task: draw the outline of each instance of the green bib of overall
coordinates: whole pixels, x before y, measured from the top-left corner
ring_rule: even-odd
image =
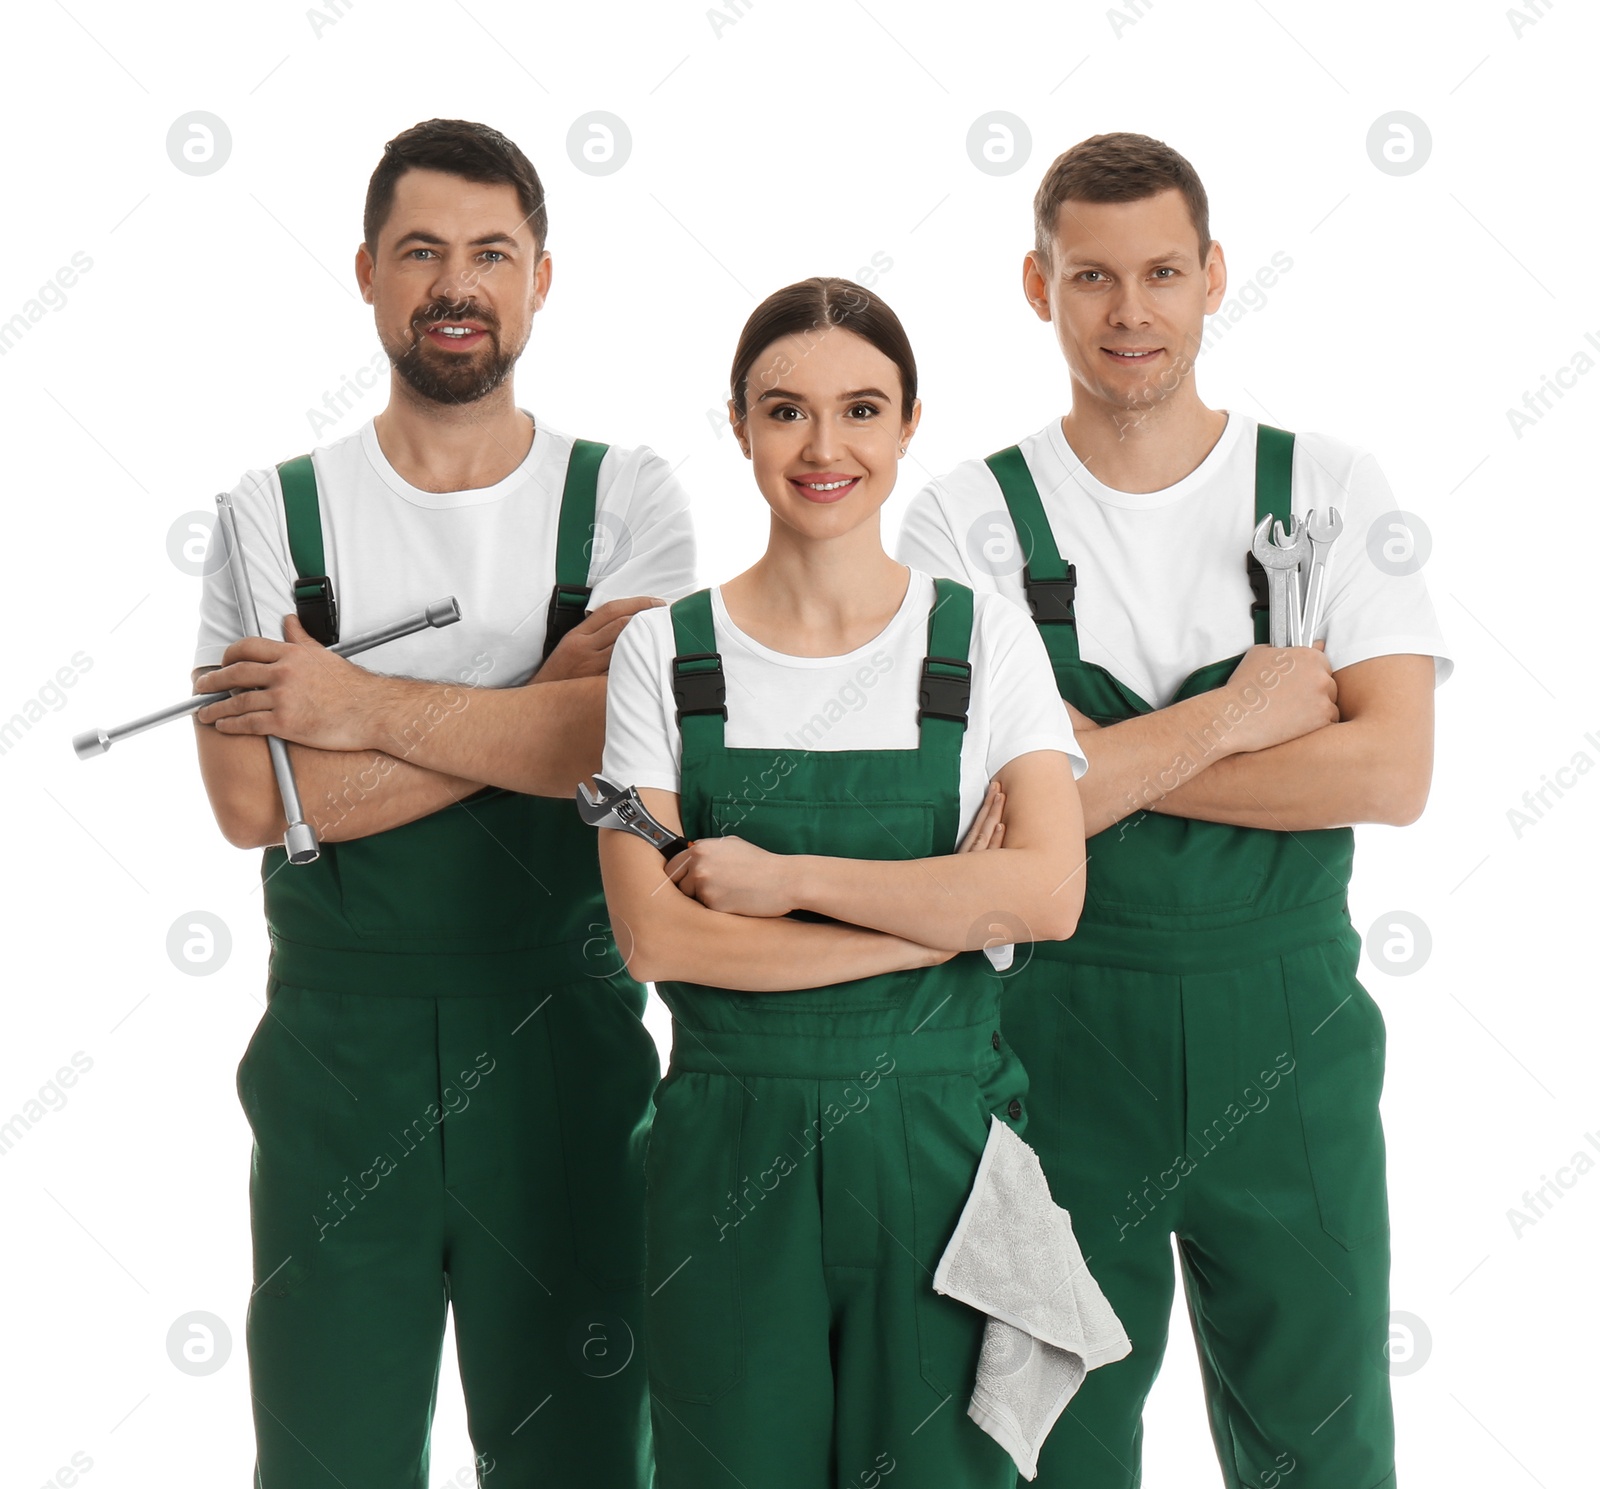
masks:
[[[1215,823],[1139,809],[1089,839],[1085,907],[1073,938],[1019,948],[1004,1027],[1027,1066],[1034,1095],[1030,1139],[1136,1349],[1117,1369],[1093,1372],[1040,1454],[1042,1489],[1124,1489],[1138,1481],[1142,1405],[1161,1363],[1173,1293],[1169,1235],[1176,1232],[1219,1461],[1230,1489],[1293,1473],[1298,1489],[1381,1489],[1393,1471],[1392,1419],[1383,1349],[1388,1328],[1388,1230],[1379,1098],[1383,1075],[1383,1017],[1355,977],[1360,944],[1346,910],[1354,837],[1350,827],[1288,832]],[[1060,554],[1035,483],[1018,448],[988,456],[1025,554],[1024,587],[1063,698],[1100,726],[1150,713],[1153,706],[1105,668],[1080,657],[1074,610],[1077,569]],[[1256,448],[1255,517],[1289,518],[1294,435],[1261,425]],[[1180,684],[1174,703],[1222,687],[1244,652],[1199,667]],[[1182,783],[1194,767],[1180,759],[1148,787],[1150,802]],[[1255,640],[1268,640],[1264,584],[1256,583]],[[1221,737],[1234,723],[1221,703],[1208,733]]]
[[[1023,1131],[1026,1075],[999,1033],[999,981],[981,952],[971,950],[938,965],[794,991],[755,993],[669,980],[656,985],[673,1016],[672,1064],[659,1090],[647,1167],[647,1329],[659,1489],[698,1489],[727,1477],[766,1489],[817,1489],[888,1471],[880,1455],[888,1451],[914,1484],[1013,1488],[1016,1471],[1005,1451],[966,1417],[984,1316],[931,1290],[931,1276],[972,1186],[992,1113]],[[954,852],[959,818],[960,747],[966,721],[973,597],[965,586],[940,578],[930,618],[915,749],[817,751],[725,745],[726,693],[706,589],[674,603],[674,687],[682,742],[680,808],[686,837],[736,834],[771,852],[899,861],[933,859]]]
[[[582,975],[618,965],[605,906],[594,836],[568,801],[488,788],[445,809],[369,837],[325,844],[315,863],[288,869],[282,847],[266,848],[261,869],[272,950],[271,975],[293,985],[392,995],[475,995],[527,987],[531,968]],[[577,440],[564,485],[545,657],[583,613],[599,464],[607,446]],[[315,490],[307,461],[299,472],[286,470],[283,484],[291,545],[297,568],[296,597],[326,588]],[[636,982],[634,996],[642,1014],[646,991]],[[430,722],[424,717],[414,727],[425,734]]]
[[[490,788],[430,816],[365,838],[325,843],[314,865],[288,866],[281,848],[266,851],[261,870],[272,946],[267,1008],[238,1068],[238,1092],[255,1137],[250,1184],[254,1274],[246,1331],[257,1438],[256,1489],[297,1489],[323,1481],[350,1489],[424,1489],[446,1311],[452,1312],[469,1428],[485,1483],[591,1483],[650,1489],[649,1392],[642,1357],[644,1159],[659,1058],[641,1017],[647,993],[616,958],[599,877],[597,839],[571,803]],[[577,440],[567,471],[545,656],[583,613],[601,445]],[[338,635],[311,462],[304,456],[281,467],[299,609],[328,641]]]

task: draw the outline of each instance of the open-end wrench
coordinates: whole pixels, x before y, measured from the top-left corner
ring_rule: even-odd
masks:
[[[1274,523],[1274,546],[1294,554],[1294,565],[1286,571],[1288,645],[1297,646],[1304,644],[1302,633],[1302,614],[1301,566],[1310,558],[1311,544],[1304,525],[1297,522],[1291,513],[1289,529],[1287,535],[1281,522]]]
[[[227,693],[209,692],[194,694],[175,704],[109,729],[92,729],[74,736],[71,744],[80,760],[106,754],[113,744],[178,718],[186,717],[207,705],[245,690],[231,690]],[[432,627],[444,627],[459,621],[462,615],[454,596],[435,602],[418,614],[338,643],[327,649],[343,657],[350,657],[404,636]]]
[[[1274,521],[1269,513],[1254,530],[1251,551],[1267,572],[1269,583],[1269,643],[1276,648],[1294,644],[1290,638],[1290,601],[1289,588],[1290,570],[1298,570],[1300,554],[1295,547],[1283,548],[1272,542],[1268,535]]]
[[[691,841],[661,825],[643,805],[636,787],[619,787],[596,773],[593,778],[599,794],[592,794],[582,781],[576,789],[577,807],[582,820],[590,826],[621,829],[633,832],[659,850],[666,861],[691,846]]]
[[[1325,511],[1312,510],[1308,512],[1304,530],[1312,546],[1312,558],[1301,628],[1302,644],[1309,646],[1316,640],[1316,633],[1320,626],[1327,595],[1327,572],[1333,546],[1343,530],[1342,514],[1330,505]]]

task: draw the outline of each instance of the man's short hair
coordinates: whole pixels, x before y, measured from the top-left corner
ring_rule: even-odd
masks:
[[[429,169],[453,174],[474,182],[514,185],[525,220],[540,251],[544,250],[549,226],[542,183],[528,158],[509,138],[487,125],[465,120],[435,118],[412,126],[386,143],[383,156],[369,179],[363,219],[364,242],[369,254],[376,255],[378,238],[393,205],[396,182],[409,169]]]
[[[1163,142],[1141,134],[1118,132],[1087,138],[1057,157],[1046,172],[1034,198],[1035,247],[1046,267],[1050,267],[1060,207],[1066,202],[1117,203],[1141,200],[1172,188],[1182,193],[1199,241],[1200,257],[1203,261],[1210,246],[1208,201],[1200,178],[1188,160]]]

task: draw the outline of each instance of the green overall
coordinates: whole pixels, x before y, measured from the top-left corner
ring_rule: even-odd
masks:
[[[255,1135],[250,1188],[255,1277],[246,1330],[258,1449],[256,1489],[427,1489],[430,1432],[448,1304],[479,1473],[500,1489],[577,1483],[645,1489],[651,1480],[647,1377],[642,1357],[643,1165],[659,1058],[641,1019],[646,990],[621,969],[603,901],[595,837],[570,802],[489,789],[417,821],[357,840],[325,843],[314,865],[286,866],[282,848],[267,849],[262,868],[271,950],[267,1008],[238,1068],[238,1093]],[[578,441],[563,495],[550,647],[581,611],[601,446]],[[287,463],[284,482],[300,597],[327,592],[310,461]]]
[[[1021,948],[1006,996],[1005,1029],[1029,1070],[1033,1100],[1029,1139],[1135,1349],[1116,1369],[1093,1371],[1045,1444],[1036,1482],[1043,1489],[1128,1489],[1140,1482],[1141,1412],[1164,1352],[1174,1287],[1170,1234],[1175,1233],[1216,1448],[1227,1489],[1380,1489],[1393,1483],[1393,1432],[1387,1364],[1389,1247],[1380,1107],[1385,1038],[1382,1014],[1356,978],[1360,942],[1346,910],[1354,837],[1349,828],[1289,832],[1219,824],[1139,810],[1089,839],[1085,908],[1073,938]],[[1052,660],[1061,697],[1102,726],[1151,712],[1153,707],[1103,667],[1080,660],[1073,606],[1076,569],[1061,558],[1025,460],[1014,446],[988,458],[1019,534],[1029,601]],[[1256,516],[1289,515],[1293,435],[1262,425],[1256,453]],[[1173,701],[1221,687],[1243,652],[1193,671]],[[1183,778],[1180,760],[1146,800]],[[1267,640],[1258,590],[1256,640]],[[1219,706],[1214,731],[1232,727]]]
[[[993,1113],[1023,1132],[1027,1074],[999,1032],[1000,980],[976,950],[937,965],[796,991],[753,993],[675,981],[656,984],[673,1015],[672,1062],[660,1086],[647,1163],[647,1354],[650,1370],[659,1489],[697,1489],[741,1483],[753,1489],[857,1489],[884,1476],[923,1489],[1012,1489],[1016,1470],[1005,1450],[967,1417],[985,1315],[932,1290],[930,1279],[971,1190]],[[682,741],[681,812],[688,838],[735,834],[773,852],[884,860],[923,859],[952,853],[958,832],[960,747],[966,719],[972,591],[940,578],[930,618],[916,749],[824,751],[724,746],[725,692],[706,589],[674,603],[674,686]]]

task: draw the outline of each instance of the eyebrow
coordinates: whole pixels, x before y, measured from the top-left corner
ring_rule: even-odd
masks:
[[[839,402],[851,402],[868,397],[876,397],[888,403],[888,395],[877,388],[864,388],[841,394],[839,398]],[[756,401],[759,403],[768,399],[785,398],[799,402],[808,402],[804,396],[781,388],[774,388],[761,393]]]
[[[450,240],[425,230],[414,230],[398,240],[394,246],[396,250],[412,242],[433,245],[446,245]],[[509,244],[515,246],[515,239],[507,233],[499,232],[486,235],[470,240],[469,246],[482,246],[499,243]]]
[[[1143,267],[1147,268],[1184,259],[1192,259],[1196,256],[1192,252],[1175,247],[1164,253],[1148,258]],[[1107,262],[1093,257],[1067,255],[1064,260],[1065,264],[1075,268],[1088,268],[1103,269],[1109,266]]]

